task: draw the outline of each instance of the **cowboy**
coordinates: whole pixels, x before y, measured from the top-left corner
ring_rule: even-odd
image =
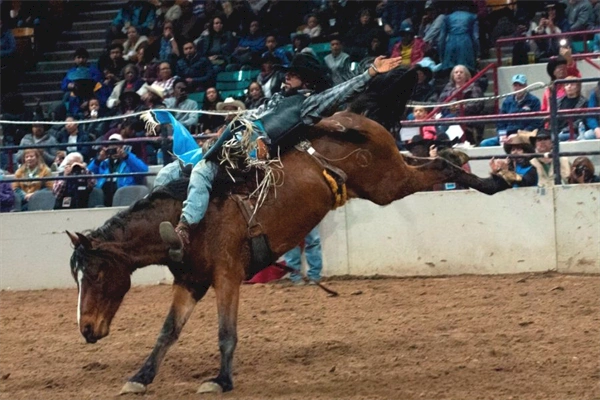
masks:
[[[321,93],[317,93],[319,86],[323,86],[324,75],[321,63],[315,58],[307,54],[297,54],[287,69],[283,93],[277,93],[264,105],[254,111],[250,122],[261,139],[275,148],[281,143],[290,137],[295,128],[304,125],[313,125],[319,122],[322,118],[333,114],[341,104],[345,103],[355,95],[363,91],[370,79],[379,73],[385,73],[400,65],[402,57],[394,58],[377,57],[365,72],[348,81],[333,87]],[[234,138],[236,133],[229,125],[214,144],[194,167],[191,173],[187,199],[184,203],[180,221],[175,229],[168,220],[161,223],[160,232],[163,241],[170,246],[170,257],[175,261],[181,261],[189,243],[189,230],[201,221],[207,211],[211,188],[219,168],[216,156],[223,143]]]
[[[489,163],[492,173],[498,174],[502,176],[511,175],[511,179],[515,182],[513,187],[519,187],[536,186],[538,182],[538,176],[536,168],[530,163],[530,157],[524,156],[524,154],[531,153],[535,151],[531,144],[528,136],[523,134],[515,134],[510,136],[504,144],[504,149],[506,153],[517,157],[511,159],[499,160],[492,158]]]

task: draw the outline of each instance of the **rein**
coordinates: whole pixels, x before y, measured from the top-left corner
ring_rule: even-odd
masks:
[[[319,165],[323,170],[323,175],[334,196],[334,200],[333,209],[343,206],[347,200],[347,190],[346,186],[347,176],[345,172],[339,168],[332,165],[329,161],[340,161],[338,160],[329,160],[314,149],[309,141],[305,140],[296,145],[295,148],[300,151],[304,152],[311,156]],[[351,152],[350,154],[340,160],[347,158],[355,152]]]

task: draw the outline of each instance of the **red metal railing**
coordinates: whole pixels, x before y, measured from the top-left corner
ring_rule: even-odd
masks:
[[[514,45],[514,43],[518,42],[543,39],[556,38],[563,38],[575,36],[583,36],[584,55],[588,57],[593,56],[594,53],[588,53],[587,43],[588,37],[592,38],[596,33],[600,33],[600,29],[594,29],[585,31],[567,32],[556,34],[549,34],[530,36],[517,37],[513,38],[498,39],[495,44],[497,60],[497,65],[502,66],[502,47],[509,45]]]
[[[497,74],[496,65],[497,64],[493,63],[488,65],[474,76],[461,87],[450,96],[443,101],[443,103],[448,103],[455,99],[462,100],[462,96],[463,92],[467,89],[473,84],[490,69],[494,68],[494,95],[498,95]],[[439,106],[434,109],[427,115],[425,119],[430,119],[442,108],[445,106]],[[498,113],[498,102],[496,99],[495,106],[495,112]],[[464,106],[460,105],[461,115],[463,114],[463,107]]]

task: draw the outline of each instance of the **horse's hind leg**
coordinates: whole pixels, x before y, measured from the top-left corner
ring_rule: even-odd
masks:
[[[239,294],[242,277],[237,277],[232,271],[225,271],[220,274],[216,273],[213,285],[217,300],[218,319],[219,329],[218,335],[219,341],[219,348],[221,356],[221,366],[218,376],[203,383],[198,390],[197,393],[213,393],[226,392],[233,389],[232,372],[232,367],[233,357],[237,342],[237,322],[239,299]]]
[[[197,303],[204,295],[208,291],[209,283],[199,289],[194,293],[180,285],[176,284],[173,285],[173,297],[172,304],[155,345],[152,351],[138,372],[125,384],[120,393],[145,393],[147,386],[152,383],[165,356],[171,345],[177,341],[183,327],[187,321]]]

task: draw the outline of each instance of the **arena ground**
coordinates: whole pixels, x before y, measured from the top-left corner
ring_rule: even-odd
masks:
[[[375,279],[337,279],[326,283],[341,294],[332,299],[315,286],[294,287],[278,284],[243,286],[239,325],[239,342],[235,357],[235,391],[221,396],[225,399],[405,399],[600,399],[600,356],[600,276],[549,275],[467,276],[439,278]],[[85,344],[76,327],[77,289],[0,293],[0,399],[40,399],[51,400],[115,398],[126,379],[136,371],[152,347],[170,302],[170,286],[133,287],[114,321],[110,335],[95,345]],[[196,309],[178,344],[171,349],[157,378],[145,396],[125,395],[118,399],[202,399],[195,392],[201,381],[216,375],[219,363],[214,295],[212,290]]]

